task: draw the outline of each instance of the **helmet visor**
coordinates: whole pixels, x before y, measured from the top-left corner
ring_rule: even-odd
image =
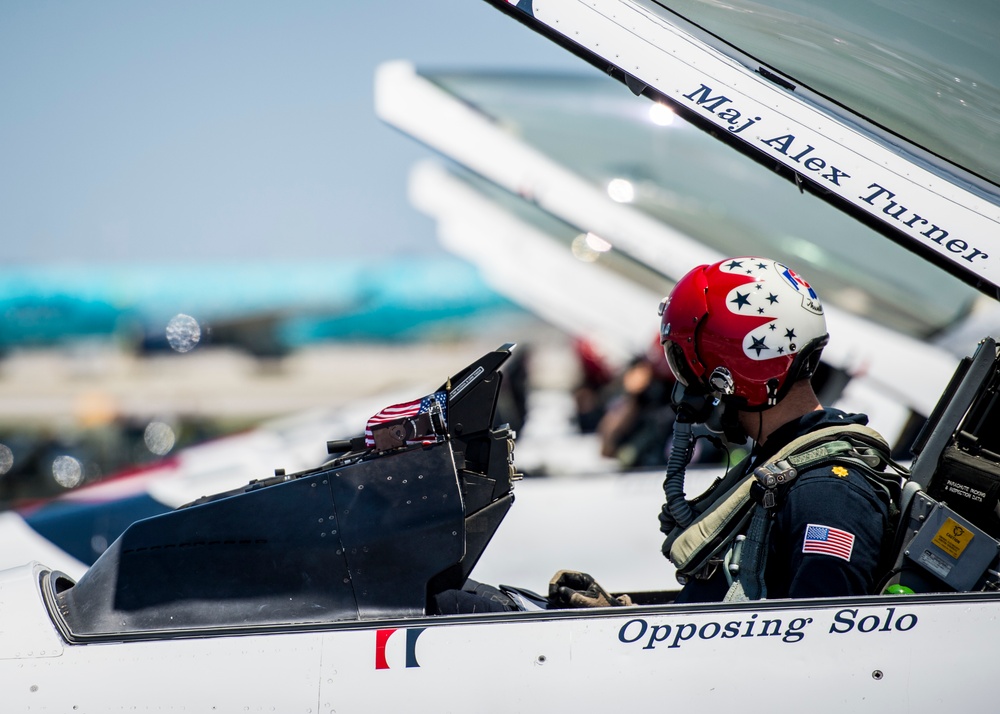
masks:
[[[671,371],[677,380],[679,382],[687,388],[691,388],[701,383],[691,369],[684,354],[683,350],[677,342],[668,339],[663,342],[664,353]]]

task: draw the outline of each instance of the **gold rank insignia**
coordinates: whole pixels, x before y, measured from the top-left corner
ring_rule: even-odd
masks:
[[[844,478],[848,476],[849,472],[845,467],[837,465],[832,468],[832,472],[836,477]]]

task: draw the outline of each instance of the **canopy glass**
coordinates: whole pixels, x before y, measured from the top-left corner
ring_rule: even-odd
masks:
[[[782,260],[803,273],[827,302],[908,334],[928,338],[964,316],[978,296],[975,290],[892,242],[880,234],[716,140],[659,105],[630,94],[620,83],[600,75],[423,72],[423,76],[491,118],[499,126],[610,194],[616,200],[629,204],[727,255],[756,254]]]

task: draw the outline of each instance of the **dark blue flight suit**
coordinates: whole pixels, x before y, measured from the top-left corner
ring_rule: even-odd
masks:
[[[765,576],[766,599],[844,596],[870,594],[874,591],[883,540],[889,525],[888,505],[864,476],[846,463],[829,462],[804,469],[784,492],[779,491],[768,542]],[[776,429],[750,461],[754,466],[763,463],[787,443],[814,430],[841,424],[867,424],[867,416],[826,408],[805,415]],[[707,580],[690,579],[678,596],[676,602],[705,602],[723,600],[729,587],[722,569]]]

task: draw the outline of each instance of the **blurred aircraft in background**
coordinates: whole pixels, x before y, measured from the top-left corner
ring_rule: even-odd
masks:
[[[424,162],[410,174],[413,204],[437,220],[442,243],[477,264],[497,289],[541,312],[572,334],[586,334],[619,362],[643,349],[657,329],[654,305],[690,267],[732,255],[776,256],[807,276],[825,302],[832,339],[822,358],[830,370],[823,399],[849,411],[868,412],[904,458],[915,430],[930,412],[956,362],[968,349],[971,334],[1000,328],[1000,310],[992,300],[878,234],[875,228],[800,190],[773,171],[720,143],[663,102],[639,102],[611,78],[598,76],[420,70],[405,62],[390,62],[378,69],[375,102],[380,118],[439,152],[454,163]]]
[[[307,263],[243,263],[106,264],[81,270],[79,266],[54,264],[0,268],[0,349],[4,352],[26,347],[66,346],[82,340],[113,340],[123,347],[145,351],[168,350],[186,351],[198,344],[235,346],[259,357],[276,357],[302,346],[335,339],[404,340],[461,334],[476,330],[476,320],[487,315],[495,318],[521,311],[487,285],[470,263],[445,255],[372,260],[319,260]]]

